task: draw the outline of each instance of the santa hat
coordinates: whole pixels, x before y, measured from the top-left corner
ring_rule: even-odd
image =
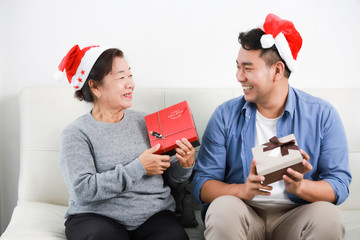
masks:
[[[83,86],[93,66],[98,58],[103,52],[105,49],[99,46],[91,46],[80,49],[78,45],[71,48],[64,58],[62,60],[58,67],[59,71],[55,77],[58,79],[63,77],[63,73],[65,69],[67,78],[71,86],[76,90],[80,90]]]
[[[294,24],[288,20],[284,20],[273,14],[268,14],[263,25],[260,27],[265,33],[260,40],[262,48],[266,49],[271,47],[275,44],[280,56],[285,62],[290,71],[293,72],[295,71],[297,63],[296,61],[298,53],[302,45],[302,39],[299,33],[295,28]]]

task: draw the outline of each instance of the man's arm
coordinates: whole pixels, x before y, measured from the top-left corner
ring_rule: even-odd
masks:
[[[241,184],[229,184],[216,180],[207,180],[203,185],[200,192],[200,197],[203,202],[205,202],[209,203],[221,196],[227,195],[238,196],[240,195]]]
[[[323,201],[327,201],[333,203],[337,202],[336,201],[335,194],[331,184],[324,180],[318,181],[313,181],[306,179],[304,179],[302,185],[302,186],[295,194],[301,198],[305,200],[310,202]]]
[[[318,105],[301,105],[302,109],[299,113],[304,116],[310,113],[317,113],[317,115],[308,119],[297,127],[302,127],[308,125],[315,131],[314,139],[309,141],[306,139],[301,139],[301,146],[305,148],[308,153],[311,153],[312,159],[310,159],[311,163],[307,163],[309,159],[308,154],[303,154],[305,168],[309,168],[312,172],[305,174],[306,179],[302,180],[304,176],[290,170],[288,170],[288,176],[292,176],[294,181],[286,177],[284,178],[287,191],[291,194],[290,198],[296,202],[302,202],[301,200],[312,202],[321,200],[331,202],[338,205],[345,201],[349,194],[349,185],[351,181],[351,174],[349,168],[347,139],[341,119],[335,108],[329,104],[319,101]],[[308,134],[297,128],[298,136],[307,138]]]
[[[250,200],[256,195],[266,195],[270,194],[262,190],[271,190],[271,187],[261,185],[261,176],[255,175],[255,162],[252,163],[249,174],[246,178],[239,169],[239,174],[235,181],[234,178],[230,180],[231,184],[226,182],[226,167],[234,167],[232,162],[229,156],[230,155],[229,150],[225,144],[229,141],[228,137],[227,130],[231,128],[234,119],[237,129],[245,123],[239,123],[238,120],[242,121],[239,115],[235,116],[233,115],[234,111],[230,104],[219,106],[211,117],[203,135],[202,144],[198,155],[197,162],[194,169],[195,173],[193,181],[194,190],[193,191],[195,197],[199,202],[206,203],[210,203],[216,198],[225,195],[232,195],[242,199],[246,199]],[[232,151],[236,151],[239,156],[241,150],[233,146]],[[237,99],[233,99],[236,100],[237,105],[236,109],[242,109],[238,103]],[[242,184],[233,184],[233,182],[244,183]],[[241,162],[236,164],[243,164]]]
[[[302,174],[288,167],[287,172],[291,177],[284,175],[283,177],[287,191],[298,196],[303,199],[310,202],[321,201],[327,201],[332,203],[336,202],[335,192],[329,182],[325,181],[326,180],[315,181],[304,179]],[[300,150],[304,158],[302,162],[305,168],[305,172],[308,172],[312,170],[312,166],[309,162],[310,157],[304,150]]]

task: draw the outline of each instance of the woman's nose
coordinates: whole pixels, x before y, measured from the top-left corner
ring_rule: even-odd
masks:
[[[134,87],[134,82],[132,78],[130,77],[129,76],[126,86],[127,89],[133,89]]]

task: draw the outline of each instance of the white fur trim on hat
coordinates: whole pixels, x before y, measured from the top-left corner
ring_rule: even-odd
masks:
[[[293,57],[288,42],[285,37],[283,33],[279,33],[275,39],[275,45],[279,52],[280,56],[285,62],[290,71],[293,72],[296,70],[297,64],[296,60]]]
[[[71,82],[72,87],[73,85],[74,90],[78,90],[82,88],[93,66],[98,58],[102,53],[102,52],[106,50],[102,47],[93,47],[86,52],[82,58],[80,63],[77,69],[76,74],[72,77]]]

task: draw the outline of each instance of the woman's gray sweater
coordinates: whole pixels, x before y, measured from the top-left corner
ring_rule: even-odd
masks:
[[[170,189],[166,184],[174,185],[187,180],[191,174],[192,168],[182,168],[174,156],[171,160],[171,167],[162,175],[148,176],[138,157],[142,153],[150,147],[147,131],[144,119],[145,114],[131,110],[125,110],[123,119],[117,123],[108,123],[96,121],[89,112],[76,120],[64,129],[61,138],[60,165],[63,176],[70,195],[69,202],[69,208],[66,213],[66,218],[70,215],[84,213],[94,213],[106,216],[114,219],[125,226],[127,230],[133,230],[146,221],[149,217],[162,210],[175,210],[175,203],[173,198],[170,194]],[[167,184],[163,182],[165,177]]]

